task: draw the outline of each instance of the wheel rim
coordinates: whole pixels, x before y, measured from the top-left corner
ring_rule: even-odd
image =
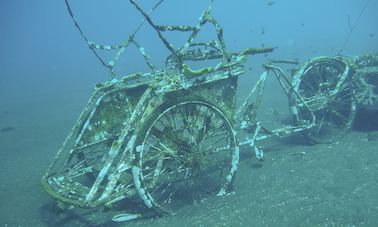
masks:
[[[323,58],[312,59],[299,70],[296,77],[298,79],[294,82],[294,86],[298,93],[303,99],[304,103],[299,101],[297,102],[299,111],[299,119],[302,121],[310,121],[311,117],[310,110],[315,116],[315,126],[307,132],[309,135],[317,137],[330,137],[340,130],[350,128],[354,119],[355,115],[356,106],[354,98],[354,89],[348,81],[350,78],[348,65],[337,59],[321,57]]]
[[[235,133],[227,117],[217,108],[207,103],[199,101],[187,101],[170,107],[163,111],[152,123],[147,130],[142,142],[136,149],[139,157],[138,167],[136,172],[141,183],[136,182],[136,187],[147,206],[151,205],[160,211],[172,213],[180,207],[208,195],[212,192],[223,191],[228,188],[236,171],[239,158],[239,153]]]

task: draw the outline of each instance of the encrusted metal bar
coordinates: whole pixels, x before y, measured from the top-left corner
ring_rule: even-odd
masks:
[[[355,84],[357,92],[356,96],[357,102],[361,105],[371,106],[378,103],[378,88],[377,90],[378,82],[378,67],[366,67],[358,69],[357,69],[355,74],[354,76],[357,80]],[[375,80],[375,85],[374,83]]]
[[[266,79],[267,79],[268,71],[266,71],[261,74],[260,78],[255,85],[251,90],[243,103],[236,112],[234,119],[238,121],[241,121],[241,126],[242,128],[246,128],[250,126],[250,125],[254,123],[256,116],[256,111],[262,99],[262,94]],[[255,92],[257,92],[256,101],[253,103],[251,103],[251,99]],[[246,113],[247,111],[248,109],[248,113]]]
[[[200,45],[212,48],[214,49],[200,49],[200,48],[192,50],[189,50],[184,53],[180,56],[183,61],[199,61],[215,59],[219,59],[224,57],[223,53],[218,49],[210,44],[214,43],[212,42],[208,43],[195,43],[191,45],[194,46]],[[235,59],[242,56],[258,54],[264,53],[268,53],[273,51],[273,48],[248,48],[243,51],[239,52],[233,52],[229,54],[231,58]],[[175,59],[175,56],[171,55],[167,58],[167,63],[177,62],[177,59]]]
[[[211,10],[212,4],[212,0],[211,3],[208,9],[204,11],[200,17],[198,24],[195,27],[195,28],[184,45],[179,49],[179,53],[180,55],[184,54],[184,53],[191,45],[201,29],[201,28],[207,21],[207,15],[209,15]]]
[[[137,42],[133,39],[131,42],[134,43],[134,44],[138,49],[142,55],[144,57],[145,61],[149,67],[152,71],[155,71],[155,67],[151,62],[149,57],[145,51],[144,47],[143,47]]]
[[[105,164],[98,175],[95,182],[86,196],[86,202],[92,201],[95,197],[100,188],[101,184],[107,175],[109,170],[118,154],[119,154],[120,149],[126,138],[135,126],[137,120],[142,114],[146,105],[146,102],[151,98],[152,90],[150,87],[144,93],[135,109],[125,125],[125,127],[122,132],[118,139],[114,141],[109,151],[108,152],[108,156]],[[109,188],[108,190],[110,190],[110,186]]]
[[[155,27],[157,30],[165,32],[166,31],[181,31],[183,32],[194,31],[198,28],[192,26],[180,25],[156,25]]]
[[[111,172],[108,176],[108,182],[106,187],[103,193],[99,199],[99,200],[103,200],[107,199],[114,190],[116,185],[118,182],[119,178],[124,171],[131,169],[133,158],[132,150],[134,147],[135,142],[136,138],[136,135],[133,135],[128,142],[126,147],[122,154],[121,158],[121,162],[118,163],[116,169],[115,167],[115,171]]]
[[[114,64],[118,61],[120,57],[126,49],[132,40],[134,40],[134,38],[137,32],[141,29],[142,25],[146,22],[146,18],[142,18],[144,19],[142,21],[132,33],[129,37],[120,47],[121,47],[115,55],[111,61],[109,61],[109,65],[114,66]],[[146,15],[150,15],[164,0],[159,0],[149,11]],[[114,68],[112,71],[113,75],[114,73]]]
[[[69,13],[74,22],[75,26],[79,31],[83,39],[86,41],[89,46],[91,50],[95,55],[101,63],[104,66],[110,69],[112,68],[107,64],[105,62],[98,54],[93,46],[96,46],[93,42],[88,39],[79,25],[73,13],[69,3],[68,0],[65,0],[66,5]],[[108,46],[106,45],[98,45],[101,46]]]
[[[222,52],[224,56],[223,60],[227,62],[230,62],[230,58],[228,52],[226,50],[226,45],[224,41],[223,34],[223,29],[219,24],[214,17],[209,14],[207,14],[207,16],[206,20],[213,24],[214,25],[217,32],[217,36],[221,46]]]
[[[291,82],[284,73],[282,69],[278,67],[271,65],[263,65],[264,68],[268,70],[272,70],[274,75],[279,82],[281,86],[286,94],[286,95],[290,95],[290,92],[294,91],[294,87],[292,86]]]
[[[142,21],[132,33],[126,41],[121,44],[117,45],[98,44],[94,42],[89,40],[83,31],[75,18],[68,0],[65,0],[65,3],[70,16],[74,22],[75,26],[78,30],[80,33],[82,37],[86,42],[91,50],[99,61],[100,61],[102,65],[109,69],[111,76],[112,79],[116,78],[116,75],[114,70],[114,66],[115,64],[119,59],[122,54],[129,45],[132,40],[133,40],[135,35],[140,29],[145,22],[145,18]],[[107,64],[106,61],[97,53],[96,49],[107,50],[107,51],[112,50],[118,50],[118,51],[115,55],[112,60],[110,60]],[[164,0],[159,0],[151,9],[146,15],[148,15],[152,13]]]
[[[177,55],[177,53],[174,48],[172,44],[168,42],[168,40],[163,36],[161,32],[155,24],[151,19],[147,13],[133,0],[129,0],[143,16],[146,20],[154,29],[157,33],[159,37],[164,44],[167,48],[173,55]]]
[[[81,113],[78,119],[74,125],[72,129],[65,140],[61,147],[49,166],[45,174],[44,173],[44,178],[48,177],[49,173],[50,174],[53,167],[57,162],[62,153],[67,146],[69,142],[73,136],[74,132],[77,131],[80,126],[80,121],[81,123],[89,111],[91,111],[92,106],[96,101],[97,91],[95,91],[90,98],[87,105],[85,107]]]

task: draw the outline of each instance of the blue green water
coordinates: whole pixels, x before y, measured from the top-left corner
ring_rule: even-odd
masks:
[[[93,90],[93,86],[110,78],[109,73],[93,55],[75,27],[68,13],[64,1],[42,1],[2,0],[0,7],[0,131],[0,173],[0,226],[88,226],[96,224],[71,213],[59,215],[51,210],[53,200],[42,189],[40,179],[70,130]],[[130,226],[313,226],[378,226],[378,191],[377,140],[367,141],[365,132],[353,131],[334,145],[322,144],[311,147],[305,146],[286,140],[273,141],[263,166],[256,162],[248,150],[242,150],[242,159],[234,187],[235,194],[222,198],[214,197],[183,208],[175,215],[156,219],[130,223]],[[246,64],[251,76],[257,76],[263,71],[261,65],[268,58],[283,59],[295,59],[301,62],[311,57],[323,55],[333,56],[338,53],[356,55],[378,51],[378,0],[369,0],[367,9],[361,12],[367,2],[354,0],[314,1],[227,1],[215,0],[212,13],[224,29],[226,45],[229,50],[238,51],[248,47],[276,47],[275,51],[268,55],[251,56]],[[87,0],[71,3],[76,17],[89,39],[104,44],[117,44],[123,42],[142,19],[128,1],[113,0],[104,2]],[[207,1],[182,1],[166,0],[151,16],[159,24],[182,24],[195,25],[201,13],[208,5]],[[161,68],[168,52],[151,29],[146,24],[136,37],[151,57],[153,63]],[[143,60],[135,49],[131,49],[119,62],[117,69],[120,75],[146,70]],[[250,87],[250,78],[245,76],[241,78],[238,95],[243,98]],[[186,38],[175,34],[166,36],[177,46]],[[274,100],[278,93],[274,88],[268,88],[268,100]],[[283,117],[266,114],[264,120],[281,121]],[[206,32],[200,38],[207,39],[213,38],[214,33]],[[152,6],[149,0],[140,3],[146,10]],[[284,112],[286,103],[274,107]],[[105,52],[102,56],[109,60],[112,54]],[[267,113],[270,107],[264,109]]]

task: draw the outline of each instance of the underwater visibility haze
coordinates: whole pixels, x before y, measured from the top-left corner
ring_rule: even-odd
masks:
[[[378,13],[378,0],[291,0],[181,1],[177,0],[45,1],[2,0],[0,4],[0,215],[0,225],[5,226],[314,226],[378,226]]]

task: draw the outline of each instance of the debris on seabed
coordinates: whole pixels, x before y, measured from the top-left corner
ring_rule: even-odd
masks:
[[[289,154],[293,156],[299,156],[304,155],[307,153],[304,151],[300,152],[296,152]]]
[[[119,222],[124,222],[134,220],[142,217],[142,215],[140,214],[133,214],[123,213],[125,214],[121,214],[115,215],[112,219],[112,221]]]
[[[366,139],[368,140],[366,141],[371,141],[378,140],[378,131],[372,131],[368,133],[367,134]]]

